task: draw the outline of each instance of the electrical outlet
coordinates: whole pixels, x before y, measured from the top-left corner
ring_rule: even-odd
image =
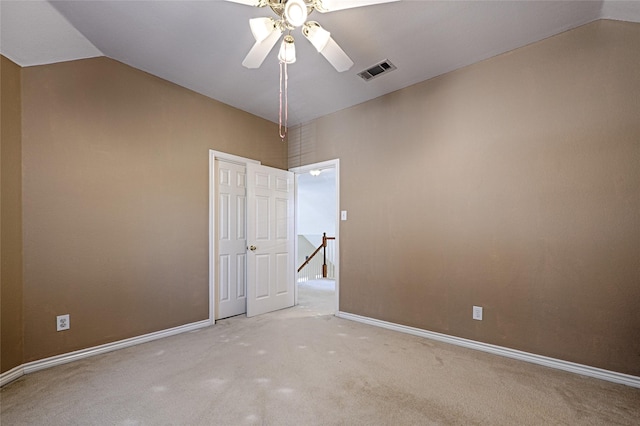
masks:
[[[473,311],[472,316],[474,320],[482,320],[483,318],[483,308],[479,306],[473,306]]]
[[[69,314],[64,314],[66,315],[60,315],[56,317],[57,331],[69,330],[70,326],[70,318]]]

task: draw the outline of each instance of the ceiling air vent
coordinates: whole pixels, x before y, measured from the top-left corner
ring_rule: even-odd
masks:
[[[394,65],[387,59],[357,74],[366,81],[368,81],[376,77],[387,73],[392,71],[396,69],[396,66]]]

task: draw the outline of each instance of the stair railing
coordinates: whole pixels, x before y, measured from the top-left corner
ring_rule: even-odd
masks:
[[[311,255],[307,257],[304,263],[299,267],[297,271],[298,273],[309,264],[314,257],[322,250],[323,254],[322,275],[323,279],[328,277],[327,251],[327,242],[331,240],[335,240],[335,237],[327,237],[325,232],[323,233],[322,242],[315,250]]]

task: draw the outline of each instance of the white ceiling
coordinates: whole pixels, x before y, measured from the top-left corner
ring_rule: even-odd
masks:
[[[321,22],[356,64],[350,71],[339,73],[296,31],[297,62],[289,67],[289,125],[299,124],[536,41],[601,18],[640,22],[640,1],[482,1],[444,1],[403,0],[399,2],[351,9],[322,14],[315,12],[309,18]],[[278,104],[279,70],[275,48],[258,70],[245,69],[240,64],[254,42],[248,24],[248,18],[273,15],[270,9],[251,7],[219,0],[179,1],[106,1],[84,0],[62,1],[20,1],[0,0],[0,53],[24,67],[98,56],[106,56],[274,122],[278,122]],[[365,83],[356,73],[388,58],[399,69]]]

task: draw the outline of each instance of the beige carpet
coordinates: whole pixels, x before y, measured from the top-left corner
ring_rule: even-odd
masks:
[[[300,288],[300,306],[250,319],[243,316],[221,321],[215,326],[79,361],[24,376],[1,390],[1,425],[237,425],[252,424],[275,425],[459,425],[640,424],[640,390],[386,330],[334,317],[331,313],[332,294],[323,283],[309,283]]]

